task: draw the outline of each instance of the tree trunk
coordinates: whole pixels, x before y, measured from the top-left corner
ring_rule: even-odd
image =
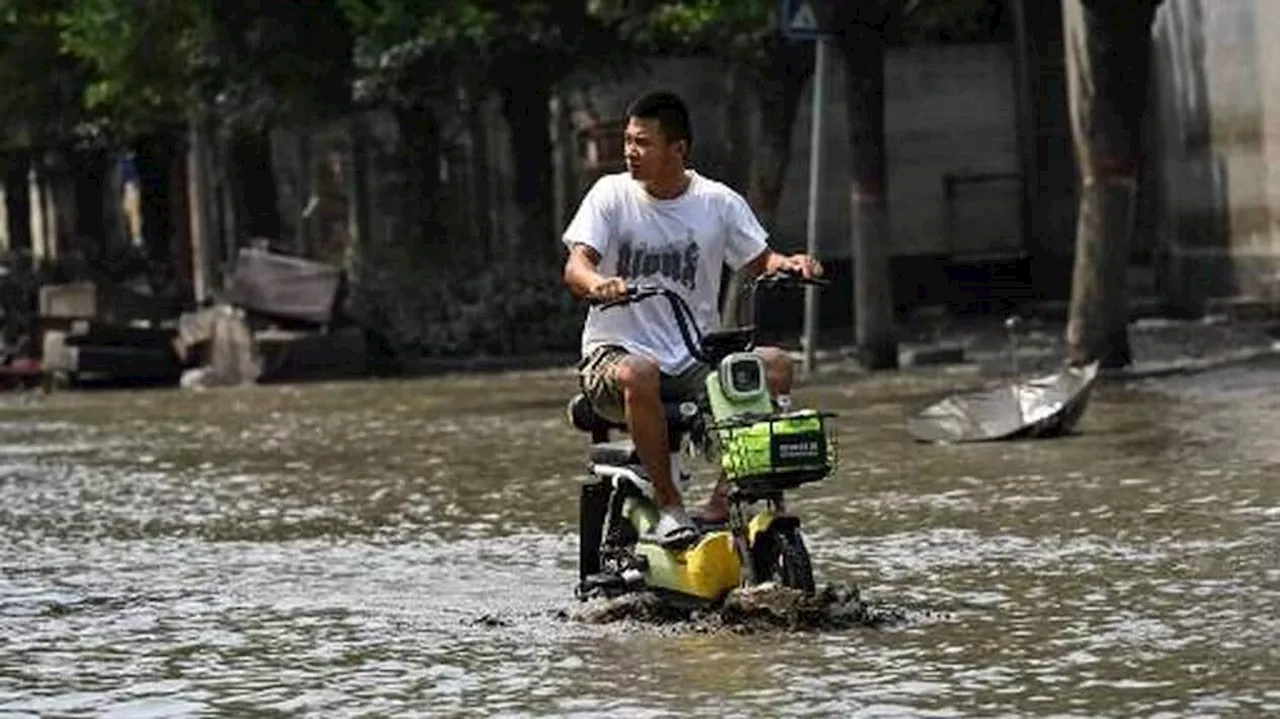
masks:
[[[214,242],[215,228],[209,176],[211,121],[197,112],[190,120],[187,159],[187,198],[190,221],[193,296],[199,304],[211,298],[220,287],[220,280],[214,266],[215,249]]]
[[[470,198],[471,216],[469,222],[478,247],[488,256],[499,251],[500,225],[494,212],[490,190],[491,152],[489,145],[489,129],[486,124],[483,105],[486,99],[486,91],[482,88],[468,88],[465,105],[467,132],[470,146],[468,194]]]
[[[503,111],[510,133],[515,169],[514,200],[522,215],[521,227],[516,242],[518,254],[526,260],[536,261],[556,257],[556,249],[552,241],[553,194],[550,190],[553,179],[553,165],[551,137],[551,85],[545,79],[534,73],[502,89]]]
[[[36,202],[40,208],[41,254],[42,260],[49,263],[56,263],[62,255],[62,248],[59,241],[60,229],[57,209],[56,186],[56,177],[50,169],[47,157],[41,158],[37,169]]]
[[[358,268],[365,255],[365,249],[374,240],[370,219],[371,202],[368,172],[368,145],[370,138],[364,124],[365,118],[359,114],[347,118],[345,125],[350,147],[350,169],[346,176],[347,182],[346,190],[348,203],[348,236],[351,242],[345,267],[352,282],[357,281],[359,276]]]
[[[100,151],[84,151],[75,156],[73,180],[75,184],[76,220],[75,234],[77,242],[89,243],[88,247],[80,248],[90,254],[97,254],[104,250],[109,241],[109,235],[106,230],[106,212],[103,188],[108,184],[110,167],[109,161],[105,153]]]
[[[804,87],[813,75],[813,51],[811,43],[786,43],[779,49],[775,62],[768,66],[760,76],[756,100],[761,119],[759,141],[752,156],[747,192],[748,201],[770,233],[776,231],[776,218],[791,154],[791,143],[795,121]]]
[[[754,90],[746,93],[753,98],[760,121],[757,142],[751,147],[746,199],[772,237],[771,245],[777,249],[776,218],[791,155],[791,143],[795,122],[804,88],[813,74],[813,43],[778,40],[772,61],[746,73],[744,79],[753,82]],[[750,323],[755,319],[743,316],[742,295],[743,277],[734,272],[726,284],[721,311],[722,323],[729,327]]]
[[[752,115],[757,105],[758,73],[754,66],[744,63],[730,63],[726,69],[727,90],[725,103],[720,109],[719,115],[727,151],[726,161],[722,181],[745,194],[750,183],[751,164],[756,148],[755,140],[756,128]]]
[[[891,369],[898,367],[898,349],[895,335],[890,262],[891,258],[887,198],[887,175],[885,141],[885,41],[882,35],[864,25],[855,24],[844,35],[843,51],[847,81],[846,93],[851,150],[850,168],[851,236],[853,250],[855,331],[858,359],[867,370]]]
[[[30,251],[32,247],[32,238],[30,216],[30,197],[28,189],[28,173],[30,166],[28,153],[15,152],[6,155],[3,165],[7,224],[10,251]]]
[[[301,127],[296,132],[297,161],[295,167],[297,181],[295,185],[293,219],[295,226],[293,242],[294,251],[301,256],[312,258],[315,241],[314,224],[307,212],[310,200],[315,190],[313,169],[314,161],[311,135],[307,128]]]
[[[1064,0],[1063,7],[1070,112],[1081,185],[1075,260],[1067,334],[1070,363],[1079,365],[1098,360],[1105,367],[1120,367],[1131,363],[1125,290],[1129,243],[1133,232],[1138,197],[1141,135],[1150,66],[1151,26],[1159,0]]]
[[[240,181],[232,152],[232,140],[225,136],[220,136],[217,145],[215,165],[217,194],[221,224],[222,253],[220,257],[224,270],[229,272],[242,241],[243,235],[240,223],[240,215],[237,197]]]
[[[162,132],[138,143],[135,161],[140,183],[142,231],[145,254],[153,264],[163,264],[168,260],[169,246],[167,234],[168,222],[168,197],[170,189],[170,151],[168,138]],[[217,242],[216,238],[206,238],[206,241]],[[204,129],[208,133],[207,124]]]
[[[400,107],[395,110],[404,147],[402,155],[401,216],[410,246],[440,248],[448,248],[447,239],[440,237],[442,225],[438,212],[439,194],[441,189],[440,170],[441,139],[438,118],[429,107]]]
[[[276,241],[280,240],[281,227],[276,180],[269,158],[273,157],[270,132],[263,131],[237,136],[231,141],[231,159],[235,168],[235,174],[240,180],[236,189],[241,213],[240,223],[245,237],[264,237]]]
[[[193,198],[190,193],[189,166],[188,156],[189,142],[179,137],[170,137],[169,206],[168,224],[170,240],[168,269],[169,268],[173,299],[182,307],[190,307],[195,300],[194,267],[195,260],[191,224]]]

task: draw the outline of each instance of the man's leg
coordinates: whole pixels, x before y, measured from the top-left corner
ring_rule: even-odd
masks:
[[[757,347],[755,351],[762,358],[766,371],[766,384],[775,402],[784,397],[788,398],[793,387],[794,377],[793,363],[789,355],[780,348],[771,346]],[[709,498],[698,514],[703,522],[715,523],[723,521],[728,517],[728,485],[726,477],[721,472]]]
[[[661,399],[662,376],[656,364],[645,358],[630,354],[617,346],[599,349],[585,361],[581,373],[582,388],[596,412],[610,420],[626,424],[640,460],[654,487],[656,503],[664,515],[659,529],[660,533],[693,528],[684,511],[682,498],[671,477],[670,456],[666,415]]]
[[[655,489],[655,499],[659,508],[682,507],[682,500],[671,476],[670,454],[666,415],[661,399],[661,374],[657,365],[650,360],[629,354],[614,367],[615,379],[621,391],[628,429],[639,457]]]

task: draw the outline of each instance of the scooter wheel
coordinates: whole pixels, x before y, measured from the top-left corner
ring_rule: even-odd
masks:
[[[758,581],[776,581],[787,587],[799,590],[807,594],[813,594],[816,590],[810,558],[802,536],[798,528],[789,526],[778,528],[771,528],[757,539],[753,551],[756,562],[756,576]]]

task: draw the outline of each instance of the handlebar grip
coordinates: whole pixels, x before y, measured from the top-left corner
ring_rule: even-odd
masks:
[[[758,283],[777,285],[782,284],[793,283],[803,285],[825,286],[830,283],[827,279],[819,277],[804,277],[799,271],[788,269],[781,269],[762,276],[758,279]]]
[[[644,295],[643,288],[635,286],[628,286],[624,294],[620,297],[610,300],[602,302],[594,300],[588,300],[588,302],[602,310],[631,303],[639,299]]]

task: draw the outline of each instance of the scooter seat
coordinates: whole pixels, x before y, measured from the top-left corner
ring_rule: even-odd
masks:
[[[591,444],[590,459],[592,463],[616,466],[623,466],[640,463],[633,441],[627,439]]]

